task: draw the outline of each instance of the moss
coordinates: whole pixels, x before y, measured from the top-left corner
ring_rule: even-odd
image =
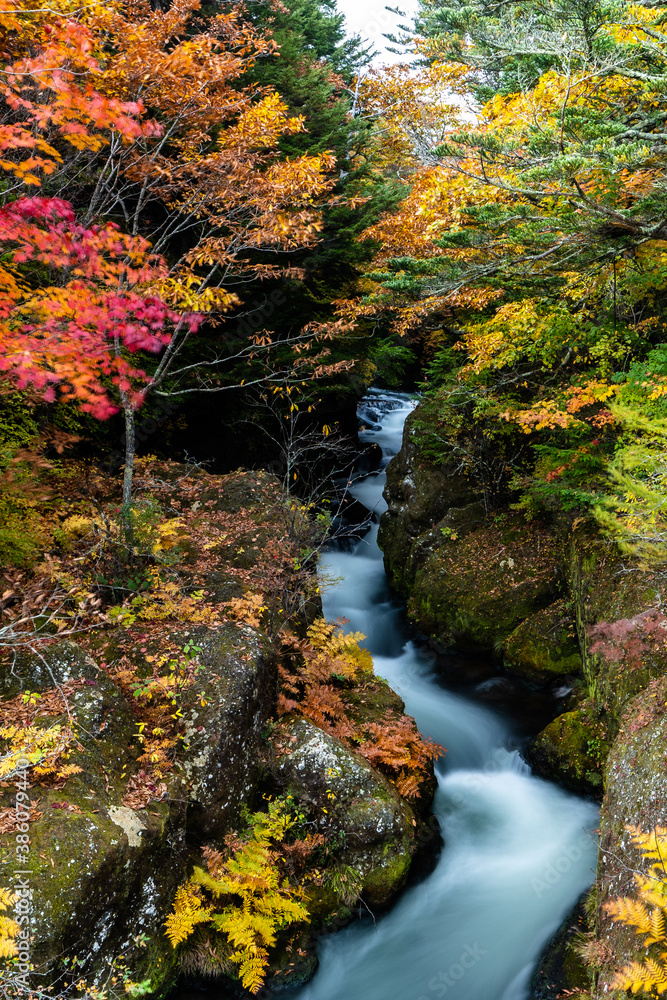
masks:
[[[277,726],[271,737],[272,762],[270,766],[276,783],[281,790],[291,794],[314,828],[325,833],[333,849],[336,864],[346,865],[359,872],[363,888],[363,897],[371,905],[384,906],[403,884],[413,855],[417,848],[417,822],[412,810],[389,780],[373,768],[362,756],[306,719],[296,719]]]
[[[388,902],[405,883],[411,863],[411,852],[406,848],[402,850],[387,846],[382,855],[364,878],[362,895],[370,900],[383,900]]]
[[[577,641],[575,623],[565,601],[560,599],[548,607],[532,615],[517,627],[504,644],[504,665],[508,670],[525,678],[541,682],[581,673],[582,663]]]
[[[433,542],[424,561],[416,571],[408,605],[408,613],[422,629],[442,642],[460,648],[492,649],[509,636],[519,623],[554,600],[559,584],[554,571],[556,559],[555,542],[546,530],[537,525],[526,525],[518,515],[508,515],[503,526],[489,522],[457,540],[442,538]]]
[[[605,903],[612,898],[635,895],[634,870],[641,869],[640,852],[632,846],[625,826],[631,824],[649,830],[657,825],[664,826],[667,803],[667,717],[665,703],[667,699],[667,678],[660,678],[634,699],[624,715],[620,731],[610,752],[606,770],[606,792],[600,816],[600,852],[598,869],[596,926],[600,959],[599,993],[610,992],[609,983],[615,968],[644,956],[645,952],[633,930],[613,921],[605,910]]]
[[[667,648],[664,641],[664,629],[657,620],[652,624],[650,618],[656,614],[656,592],[660,590],[660,583],[653,572],[636,569],[631,573],[613,543],[601,539],[595,525],[584,522],[577,524],[568,539],[565,555],[569,580],[583,660],[584,675],[595,705],[607,712],[611,734],[618,732],[624,711],[631,700],[655,678],[667,672]]]
[[[535,771],[542,776],[558,782],[573,790],[600,796],[602,792],[604,766],[609,750],[609,738],[604,719],[600,718],[591,702],[584,702],[574,710],[559,716],[531,741],[525,753]]]

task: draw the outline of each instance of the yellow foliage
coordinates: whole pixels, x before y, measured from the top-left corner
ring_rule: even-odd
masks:
[[[212,911],[212,907],[204,907],[200,888],[191,879],[178,888],[174,902],[174,910],[168,917],[165,923],[166,934],[174,948],[189,937],[197,925],[209,921]]]
[[[152,544],[152,552],[156,555],[162,552],[170,551],[177,547],[184,537],[184,522],[178,518],[174,518],[158,525],[154,532],[156,536]]]
[[[194,591],[188,595],[183,594],[176,583],[172,581],[161,583],[158,572],[153,572],[154,588],[144,594],[139,594],[130,601],[129,607],[114,607],[108,612],[111,619],[129,628],[137,619],[148,621],[157,621],[173,618],[179,621],[202,624],[216,624],[219,620],[218,614],[213,607],[203,602],[205,597],[202,591]]]
[[[7,741],[8,745],[0,758],[0,778],[4,778],[16,772],[23,761],[27,760],[35,777],[40,780],[51,778],[62,780],[82,770],[78,766],[64,763],[69,756],[69,749],[74,739],[74,734],[71,727],[55,724],[49,728],[12,726],[0,727],[0,738]]]
[[[307,639],[311,646],[319,653],[336,660],[336,672],[346,676],[352,675],[358,669],[372,673],[374,668],[371,654],[359,645],[366,637],[361,632],[351,633],[345,633],[340,624],[327,621],[323,618],[317,618],[307,630]]]
[[[261,625],[260,615],[268,609],[264,604],[264,596],[260,593],[248,593],[242,598],[233,598],[225,605],[228,609],[227,614],[237,622],[257,628]]]
[[[61,523],[60,528],[67,536],[74,538],[80,538],[85,536],[94,530],[100,528],[100,520],[80,515],[72,515]]]
[[[637,897],[620,897],[607,903],[606,909],[613,919],[635,930],[638,936],[642,936],[647,953],[643,960],[629,962],[614,978],[612,987],[625,990],[663,993],[667,992],[667,938],[665,920],[667,909],[667,828],[658,826],[646,833],[637,827],[627,825],[633,844],[640,849],[644,859],[655,862],[649,866],[647,874],[635,873],[637,888]],[[657,955],[649,954],[648,949],[654,946],[658,948]]]
[[[18,953],[18,949],[15,939],[19,934],[21,929],[19,924],[12,919],[0,914],[0,958],[11,958]],[[20,896],[10,890],[0,887],[0,911],[5,911],[11,907],[17,900]]]
[[[195,868],[194,873],[177,892],[173,912],[166,921],[167,933],[174,947],[186,940],[198,924],[207,924],[226,938],[230,961],[238,966],[242,985],[252,993],[257,993],[263,984],[269,956],[268,949],[275,944],[277,931],[308,918],[308,911],[300,900],[301,894],[281,878],[272,845],[281,841],[294,822],[281,803],[271,802],[267,813],[253,813],[250,839],[227,859],[212,851],[207,853],[207,870]],[[212,897],[213,902],[204,907],[203,893]]]

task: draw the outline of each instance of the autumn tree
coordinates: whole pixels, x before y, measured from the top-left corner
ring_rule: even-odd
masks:
[[[239,292],[249,280],[290,273],[289,251],[317,242],[321,223],[318,203],[333,186],[327,173],[334,160],[326,152],[286,159],[276,154],[279,138],[303,130],[302,119],[292,116],[275,90],[238,83],[259,55],[273,51],[273,42],[261,38],[236,8],[197,24],[197,0],[179,0],[167,12],[139,4],[85,8],[86,24],[73,21],[66,10],[43,19],[31,42],[23,29],[19,56],[8,68],[5,96],[5,133],[9,154],[3,165],[25,185],[36,186],[44,175],[80,208],[82,232],[94,231],[100,216],[119,219],[137,251],[147,255],[149,238],[157,266],[150,272],[117,267],[118,293],[139,294],[161,304],[169,330],[156,361],[143,354],[140,369],[127,365],[128,344],[120,337],[106,338],[107,355],[118,360],[100,365],[98,395],[123,410],[126,429],[124,504],[130,503],[134,451],[134,415],[137,404],[152,393],[218,392],[227,387],[224,372],[231,359],[256,362],[255,382],[277,377],[270,364],[271,338],[264,336],[227,345],[219,338],[205,358],[192,356],[192,336],[199,322],[186,317],[207,314],[214,320],[239,301]],[[59,376],[48,380],[72,392],[73,379],[61,367]],[[26,3],[15,2],[12,15],[17,24],[30,15]],[[292,337],[303,352],[312,339],[312,330]],[[52,362],[49,345],[36,365],[48,369]],[[123,363],[123,378],[109,381],[112,367]],[[309,368],[323,368],[321,348]],[[304,354],[299,364],[301,379],[309,367]],[[21,266],[27,258],[14,251],[13,264]],[[258,259],[258,251],[270,252],[275,260]],[[67,143],[63,154],[53,137]],[[132,349],[146,349],[139,337]]]
[[[467,472],[495,484],[496,502],[512,496],[530,511],[593,508],[613,535],[632,547],[631,534],[647,555],[653,532],[657,552],[661,551],[661,516],[653,487],[660,477],[658,436],[644,452],[646,415],[661,410],[665,206],[661,181],[665,151],[664,37],[659,9],[624,3],[487,4],[424,0],[416,28],[419,71],[386,70],[374,78],[367,97],[385,131],[386,154],[414,164],[412,191],[399,210],[368,230],[383,243],[364,298],[341,306],[346,316],[390,317],[399,333],[417,332],[427,345],[429,387],[424,431],[434,455],[457,455]],[[424,127],[450,100],[462,109],[443,122],[440,137]],[[496,454],[497,474],[485,462]],[[429,93],[423,84],[443,81]]]

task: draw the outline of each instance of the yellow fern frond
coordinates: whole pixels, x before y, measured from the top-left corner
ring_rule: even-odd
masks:
[[[173,948],[188,938],[197,925],[208,922],[211,916],[212,908],[204,907],[201,899],[197,893],[197,888],[194,881],[190,879],[177,890],[174,902],[174,910],[167,918],[165,922],[165,932]]]
[[[258,993],[262,986],[264,981],[266,965],[268,964],[268,955],[265,951],[259,950],[256,952],[248,953],[238,957],[232,956],[233,960],[238,962],[239,966],[239,972],[243,987],[253,994]]]
[[[639,933],[646,934],[651,934],[651,913],[642,901],[628,897],[621,897],[606,904],[605,908],[613,919],[628,926],[636,928]]]
[[[17,922],[9,917],[2,915],[0,917],[0,958],[11,958],[18,954],[18,947],[15,938],[19,935],[21,928]],[[18,899],[19,895],[8,889],[4,888],[0,888],[0,910],[4,911],[10,908]]]
[[[16,902],[19,897],[18,894],[8,889],[0,887],[0,910],[7,910]]]
[[[665,915],[663,909],[657,908],[651,912],[650,924],[651,930],[645,944],[657,944],[665,941]]]

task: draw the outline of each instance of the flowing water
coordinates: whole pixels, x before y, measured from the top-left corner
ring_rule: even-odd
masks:
[[[437,765],[438,787],[433,808],[442,829],[445,846],[431,875],[405,892],[392,910],[378,921],[360,921],[321,942],[320,965],[313,981],[295,993],[297,1000],[428,1000],[447,995],[459,1000],[526,1000],[533,969],[541,950],[583,890],[592,882],[596,860],[596,806],[533,776],[516,751],[516,735],[510,721],[485,706],[444,688],[429,658],[406,639],[399,610],[389,595],[375,525],[347,551],[331,551],[322,559],[322,574],[338,581],[324,590],[324,611],[327,618],[346,617],[348,629],[365,633],[377,672],[401,695],[422,732],[448,748]],[[360,478],[350,487],[353,496],[378,514],[387,508],[382,496],[387,462],[400,449],[403,421],[414,405],[407,396],[377,392],[365,400],[363,441],[380,443],[385,458],[381,472]]]

